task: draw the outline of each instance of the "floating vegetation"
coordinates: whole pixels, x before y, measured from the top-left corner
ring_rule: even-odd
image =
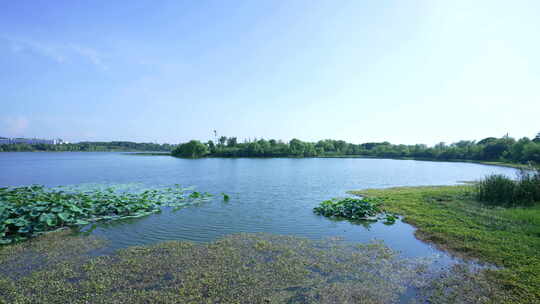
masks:
[[[344,198],[342,199],[335,199],[323,201],[319,206],[314,208],[314,213],[328,217],[337,217],[352,220],[371,220],[375,221],[379,220],[383,220],[385,224],[393,224],[399,218],[394,214],[385,212],[381,205],[381,200],[370,198]]]
[[[212,195],[177,186],[142,190],[140,186],[133,184],[114,187],[93,187],[89,185],[70,187],[47,188],[38,185],[12,188],[0,188],[0,244],[7,244],[24,240],[43,233],[67,227],[79,226],[102,220],[112,220],[143,217],[160,211],[162,206],[170,206],[176,209],[208,200]]]
[[[0,278],[8,278],[17,280],[29,275],[34,272],[48,269],[57,265],[65,262],[81,264],[96,256],[93,254],[103,249],[108,245],[108,241],[91,235],[83,235],[69,229],[62,229],[62,230],[41,235],[28,241],[6,246],[0,247]],[[0,303],[3,303],[2,298],[0,295]]]
[[[2,248],[0,252],[0,303],[230,303],[400,303],[438,303],[449,295],[449,303],[496,303],[497,287],[480,280],[479,270],[465,268],[458,272],[431,272],[430,260],[404,258],[380,242],[365,244],[353,244],[334,239],[315,241],[297,237],[263,234],[234,234],[210,243],[196,243],[181,241],[171,241],[149,246],[136,246],[120,250],[112,255],[92,256],[92,252],[104,244],[88,237],[67,235],[63,232],[44,235],[26,242]],[[35,263],[25,264],[23,260],[44,262],[46,266]],[[439,284],[441,277],[447,283],[458,285]],[[466,292],[459,292],[460,287],[467,288]]]

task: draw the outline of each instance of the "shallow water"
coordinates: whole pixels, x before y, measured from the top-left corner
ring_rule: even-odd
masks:
[[[343,221],[335,221],[313,214],[312,210],[320,201],[345,195],[348,190],[402,186],[429,185],[448,185],[478,179],[492,172],[514,176],[515,169],[468,163],[451,163],[405,160],[361,159],[211,159],[190,160],[163,156],[137,156],[118,153],[0,153],[0,186],[11,186],[41,184],[48,186],[73,185],[92,183],[105,184],[133,184],[151,186],[179,184],[216,194],[227,193],[231,198],[229,202],[223,202],[219,197],[200,206],[184,208],[176,212],[166,209],[161,213],[142,218],[99,224],[90,233],[111,240],[110,250],[135,245],[149,244],[167,240],[187,240],[199,242],[211,241],[229,234],[244,232],[263,232],[298,236],[316,239],[331,237],[343,237],[346,241],[365,242],[375,239],[382,240],[392,249],[400,251],[407,257],[432,257],[435,253],[442,264],[451,263],[453,258],[414,238],[414,227],[399,221],[390,227],[379,222],[364,226]]]

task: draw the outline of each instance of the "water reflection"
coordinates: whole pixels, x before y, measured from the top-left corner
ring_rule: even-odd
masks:
[[[282,235],[294,235],[316,240],[336,236],[350,242],[368,242],[374,239],[380,240],[406,257],[427,257],[440,252],[434,248],[416,239],[413,227],[400,221],[389,226],[379,222],[351,222],[325,218],[314,214],[312,209],[322,201],[334,197],[342,197],[350,190],[399,186],[430,185],[445,185],[478,179],[488,174],[495,173],[514,176],[515,169],[467,163],[452,163],[403,160],[363,159],[213,159],[188,160],[161,156],[137,157],[118,153],[1,153],[0,158],[0,186],[43,184],[47,186],[76,185],[87,183],[106,184],[135,184],[147,187],[159,187],[177,184],[188,186],[193,184],[198,191],[216,194],[214,199],[196,207],[184,208],[176,212],[166,209],[160,213],[145,217],[98,224],[90,233],[110,240],[110,250],[171,240],[185,240],[199,242],[209,242],[229,235],[243,232],[252,233],[263,232]],[[224,203],[220,193],[227,193],[230,197],[230,202]],[[451,257],[444,255],[441,259],[451,262]]]

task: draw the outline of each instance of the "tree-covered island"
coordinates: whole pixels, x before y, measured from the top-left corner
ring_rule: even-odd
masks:
[[[428,160],[461,160],[516,163],[540,162],[540,132],[533,140],[526,137],[517,140],[506,135],[500,138],[490,137],[477,141],[463,140],[449,145],[442,142],[431,147],[424,144],[409,145],[393,144],[386,142],[371,142],[359,144],[349,143],[345,141],[328,139],[315,142],[305,142],[298,139],[292,139],[287,143],[279,140],[269,139],[247,140],[241,143],[234,137],[221,136],[216,142],[211,140],[205,143],[195,140],[180,144],[172,152],[173,156],[190,158],[211,157],[366,157],[423,159]]]

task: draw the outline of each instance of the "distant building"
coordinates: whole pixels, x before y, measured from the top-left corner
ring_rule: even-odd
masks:
[[[59,144],[64,144],[65,142],[61,139],[49,139],[27,138],[10,138],[0,137],[0,144],[28,144],[32,145],[33,144],[50,144],[54,145]]]

